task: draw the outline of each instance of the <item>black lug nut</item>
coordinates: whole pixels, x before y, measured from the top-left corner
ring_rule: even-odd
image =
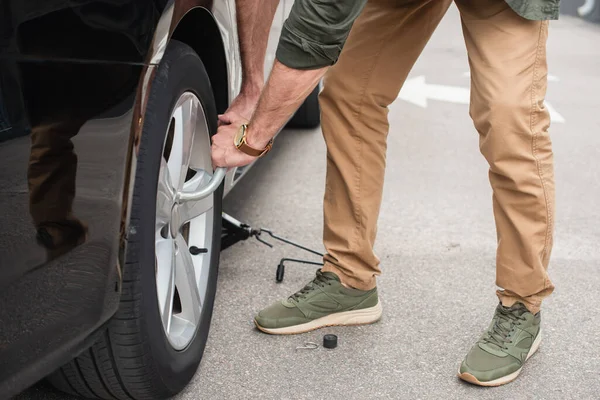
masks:
[[[336,335],[330,334],[325,334],[323,338],[323,347],[325,348],[332,349],[337,347],[337,341],[338,339]]]

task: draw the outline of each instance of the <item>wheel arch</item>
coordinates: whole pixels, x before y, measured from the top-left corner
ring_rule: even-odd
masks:
[[[220,113],[224,112],[228,106],[229,102],[229,81],[225,48],[219,28],[216,21],[210,12],[202,7],[196,7],[187,12],[179,22],[172,34],[171,39],[177,40],[186,44],[193,48],[203,62],[209,77],[218,111]]]
[[[182,9],[183,2],[176,2],[170,0],[163,13],[156,29],[152,46],[148,55],[147,65],[140,77],[132,121],[130,154],[127,169],[127,180],[124,186],[120,241],[120,254],[119,259],[122,266],[129,231],[130,207],[132,198],[139,145],[141,139],[147,101],[158,65],[163,57],[166,48],[166,44],[172,40],[177,40],[190,46],[199,56],[203,63],[208,74],[218,113],[222,113],[227,109],[231,92],[232,78],[229,74],[236,74],[236,69],[228,61],[226,44],[219,28],[222,24],[225,30],[237,34],[228,15],[222,7],[226,7],[226,2],[216,7],[217,16],[203,5],[203,0],[193,0],[198,4],[188,9]],[[229,68],[234,68],[230,73]]]

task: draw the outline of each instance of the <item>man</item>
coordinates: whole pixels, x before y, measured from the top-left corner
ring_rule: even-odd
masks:
[[[327,146],[327,172],[324,205],[324,265],[313,281],[297,293],[261,311],[254,320],[260,330],[275,334],[299,333],[325,326],[370,323],[380,319],[381,309],[377,294],[376,277],[380,274],[379,261],[373,250],[384,177],[388,105],[395,100],[412,66],[450,5],[452,0],[311,0],[296,0],[280,39],[276,61],[253,114],[248,96],[243,92],[221,120],[222,124],[213,141],[213,160],[216,166],[240,166],[251,162],[270,148],[272,138],[326,72],[320,103],[322,108],[322,128]],[[548,129],[550,122],[544,103],[547,77],[546,50],[548,20],[558,17],[558,0],[455,0],[459,10],[471,69],[471,98],[470,113],[480,137],[480,150],[488,161],[498,239],[497,264],[498,305],[491,324],[467,355],[460,367],[459,378],[479,385],[494,386],[510,382],[518,376],[525,361],[536,351],[540,341],[540,305],[554,289],[546,273],[552,246],[554,203],[553,157]],[[252,54],[252,48],[265,49],[251,25],[263,23],[256,13],[252,19],[240,14],[241,46],[248,65],[263,55]],[[240,114],[251,118],[249,124],[240,129],[245,120]]]

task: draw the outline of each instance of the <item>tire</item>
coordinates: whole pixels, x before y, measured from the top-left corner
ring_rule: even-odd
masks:
[[[585,6],[579,7],[578,12],[579,16],[590,22],[600,22],[600,0],[591,1],[589,0],[584,2]]]
[[[164,327],[159,308],[157,275],[160,268],[156,249],[158,216],[157,196],[159,192],[159,176],[167,141],[171,121],[175,121],[173,111],[178,100],[191,93],[199,100],[207,122],[208,132],[212,135],[217,131],[217,113],[209,78],[199,57],[188,45],[172,40],[159,66],[150,92],[138,157],[125,262],[120,307],[100,339],[89,349],[49,377],[50,382],[60,390],[88,398],[115,399],[164,399],[179,393],[193,377],[201,360],[208,335],[216,289],[221,233],[221,209],[223,185],[212,195],[212,223],[205,223],[207,236],[213,235],[207,254],[202,254],[202,265],[208,265],[205,277],[206,289],[201,311],[196,314],[199,319],[187,344],[177,351]],[[172,285],[174,295],[180,287]],[[174,272],[171,281],[176,281]]]
[[[311,93],[289,121],[287,125],[288,128],[311,129],[317,128],[320,124],[320,108],[318,98],[320,90],[320,83]]]

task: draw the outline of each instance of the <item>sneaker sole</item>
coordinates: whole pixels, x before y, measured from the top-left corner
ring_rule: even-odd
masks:
[[[469,373],[460,373],[460,368],[458,373],[458,377],[463,380],[476,385],[489,387],[500,386],[511,382],[517,378],[521,372],[523,367],[523,366],[516,371],[510,374],[500,378],[490,381],[479,381],[476,377]],[[537,351],[541,342],[541,336],[542,332],[540,330],[525,360],[526,361]]]
[[[270,334],[283,335],[297,334],[304,333],[325,327],[336,326],[345,326],[364,325],[373,323],[379,320],[382,314],[382,307],[379,301],[375,306],[368,308],[331,314],[303,324],[288,327],[271,329],[260,326],[258,322],[254,320],[255,324],[260,331]]]

